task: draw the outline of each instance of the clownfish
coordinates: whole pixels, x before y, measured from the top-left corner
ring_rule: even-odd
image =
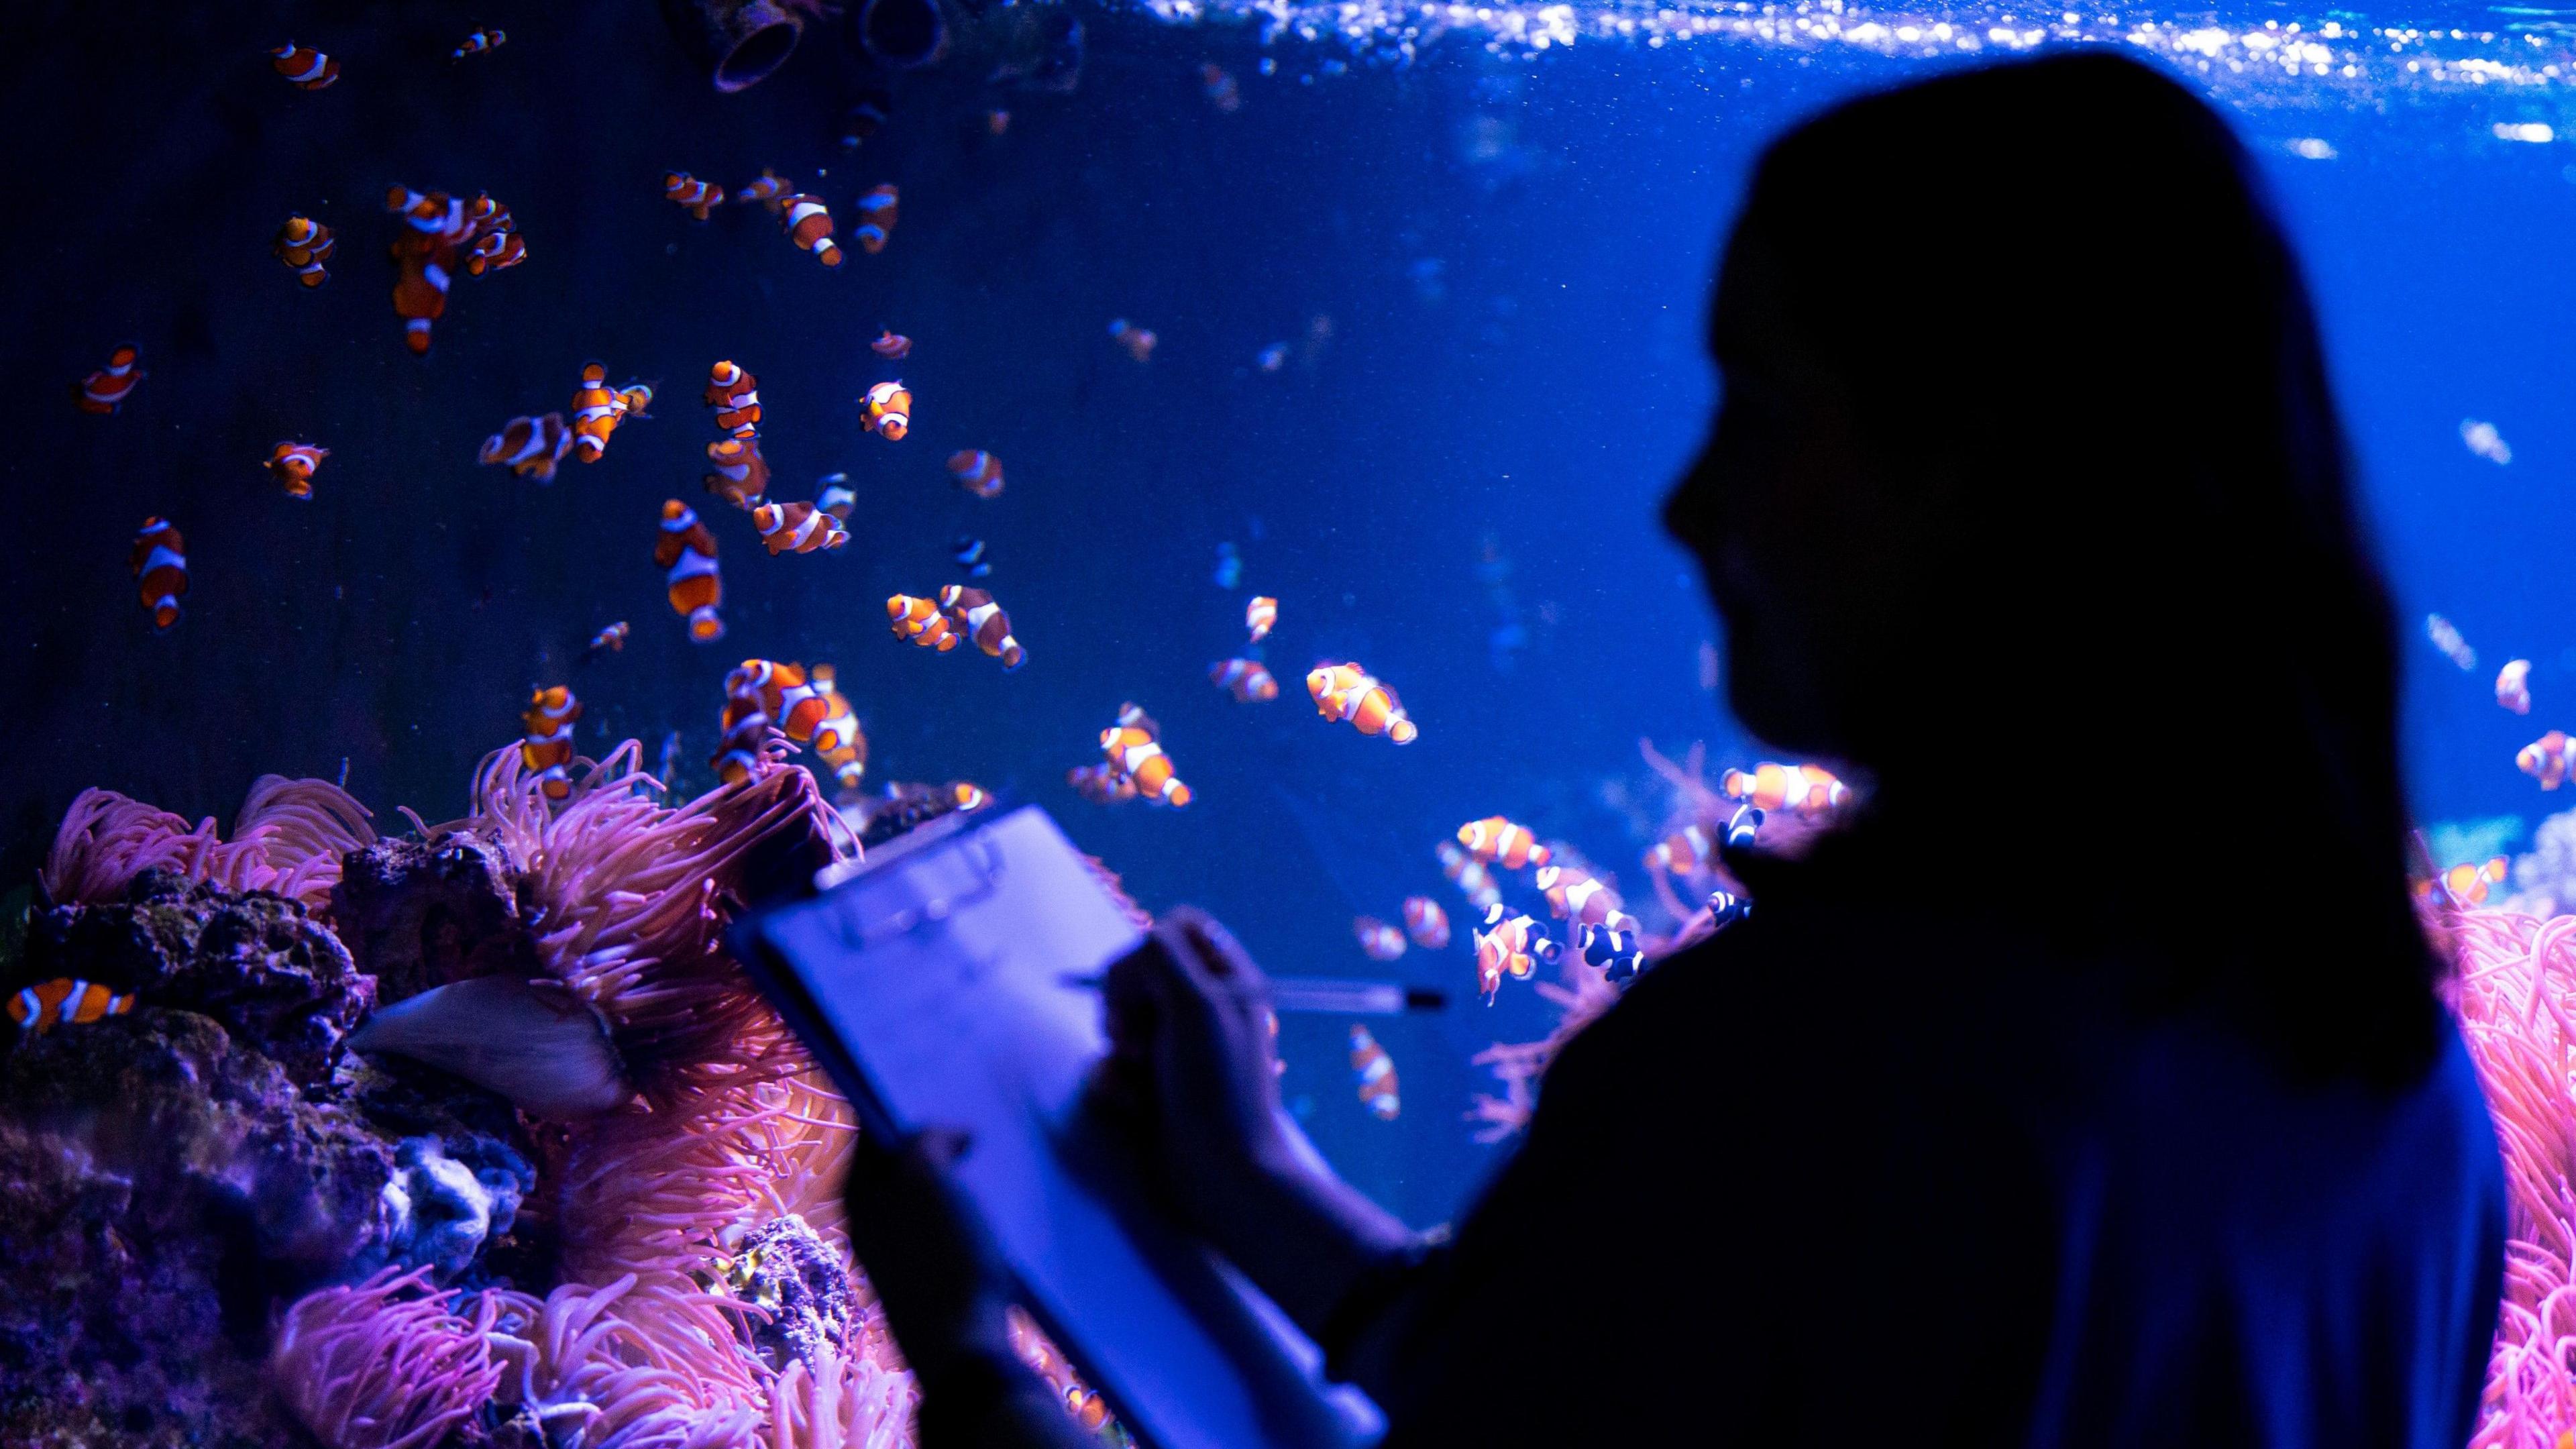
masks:
[[[1135,327],[1122,317],[1109,323],[1108,333],[1111,339],[1124,349],[1139,364],[1148,363],[1158,341],[1156,334],[1152,330]]]
[[[584,662],[600,654],[608,652],[622,652],[631,629],[626,621],[619,620],[608,625],[594,635],[584,652]]]
[[[1246,625],[1251,643],[1259,643],[1271,632],[1277,622],[1278,606],[1275,597],[1257,596],[1248,601],[1246,612]]]
[[[784,504],[764,503],[752,509],[752,520],[769,552],[773,557],[785,552],[805,553],[839,547],[847,543],[849,537],[836,518],[815,508],[811,503],[792,502]]]
[[[1111,766],[1132,780],[1138,794],[1150,802],[1178,808],[1188,805],[1193,793],[1176,775],[1170,758],[1161,748],[1155,734],[1140,726],[1120,725],[1102,731],[1101,746]]]
[[[1615,929],[1636,930],[1639,923],[1623,911],[1621,898],[1604,882],[1588,872],[1558,863],[1539,867],[1532,878],[1556,917],[1580,926],[1606,925]]]
[[[1644,854],[1643,863],[1648,870],[1664,870],[1676,875],[1689,875],[1706,869],[1716,858],[1715,847],[1707,830],[1698,824],[1692,824],[1660,841]]]
[[[1134,779],[1106,762],[1071,768],[1067,772],[1066,781],[1083,799],[1097,805],[1112,805],[1135,799],[1138,792]]]
[[[1114,722],[1122,729],[1140,729],[1149,737],[1159,741],[1160,733],[1159,723],[1143,711],[1141,706],[1132,701],[1122,703]]]
[[[573,731],[583,707],[568,686],[559,685],[534,690],[529,706],[522,716],[526,733],[521,744],[522,767],[536,779],[546,799],[560,802],[568,797],[572,788],[567,769],[574,756]]]
[[[318,288],[328,280],[326,264],[335,250],[336,242],[332,229],[301,215],[290,215],[273,243],[273,254],[294,272],[301,285],[307,288]]]
[[[1728,848],[1749,848],[1757,842],[1760,827],[1765,823],[1766,813],[1761,807],[1744,803],[1738,807],[1729,821],[1725,833],[1725,843]]]
[[[1238,84],[1228,70],[1214,63],[1206,63],[1201,70],[1202,90],[1213,107],[1220,113],[1230,114],[1239,110],[1242,103]]]
[[[666,571],[667,596],[672,609],[686,620],[692,642],[709,643],[722,639],[725,631],[718,612],[723,598],[716,539],[687,505],[675,498],[665,502],[655,553],[655,564]]]
[[[23,988],[8,999],[5,1012],[23,1033],[49,1031],[54,1025],[90,1024],[109,1016],[126,1014],[134,1007],[134,994],[112,992],[109,988],[80,979],[58,978]]]
[[[2504,665],[2496,680],[2495,695],[2500,706],[2516,714],[2527,714],[2531,706],[2531,697],[2527,682],[2532,662],[2525,659],[2512,659]]]
[[[317,91],[333,84],[340,75],[340,64],[314,48],[296,46],[292,41],[270,52],[274,71],[301,89]]]
[[[940,610],[954,630],[974,643],[979,650],[1002,661],[1005,670],[1016,670],[1025,663],[1025,651],[1013,636],[1009,617],[986,591],[957,585],[944,586],[939,596]]]
[[[847,474],[834,472],[818,480],[819,491],[818,504],[822,511],[845,523],[855,510],[856,494],[848,485]]]
[[[837,689],[837,671],[831,664],[817,662],[808,673],[811,684],[827,704],[821,719],[815,726],[809,743],[816,753],[835,770],[836,781],[844,788],[856,789],[863,778],[868,750],[867,740],[848,701]]]
[[[278,442],[263,465],[279,483],[287,496],[301,500],[309,500],[312,494],[312,477],[322,461],[331,451],[313,444],[294,442]]]
[[[2543,790],[2556,790],[2576,768],[2576,741],[2563,731],[2553,729],[2519,751],[2516,758],[2518,769],[2537,778]]]
[[[1381,1121],[1394,1121],[1400,1113],[1399,1082],[1391,1058],[1363,1025],[1353,1024],[1349,1033],[1351,1065],[1356,1079],[1359,1101]]]
[[[665,173],[665,198],[688,211],[695,220],[702,222],[709,220],[711,209],[726,204],[727,195],[721,187],[696,178],[683,170]]]
[[[881,89],[872,89],[863,93],[861,99],[851,106],[843,119],[839,144],[844,150],[855,150],[868,138],[880,132],[888,122],[892,99],[889,93]]]
[[[739,200],[747,204],[756,202],[774,214],[780,211],[783,204],[782,200],[792,189],[789,182],[765,166],[759,177],[739,189],[736,195]]]
[[[526,249],[523,239],[513,230],[502,229],[489,232],[476,241],[464,260],[468,276],[480,277],[489,271],[505,269],[516,266],[526,259]]]
[[[859,221],[853,232],[854,238],[866,253],[873,255],[882,252],[896,223],[899,208],[897,187],[887,184],[879,184],[857,198],[855,205]]]
[[[889,598],[886,605],[892,632],[917,646],[945,652],[956,648],[958,637],[934,600],[897,593]]]
[[[779,214],[783,231],[799,249],[811,252],[827,267],[837,267],[842,262],[842,253],[832,239],[833,221],[826,205],[820,198],[805,193],[796,193],[778,199],[774,208]]]
[[[1748,917],[1752,906],[1750,900],[1719,888],[1710,893],[1707,904],[1711,917],[1713,930],[1722,930]]]
[[[1507,869],[1547,865],[1552,854],[1548,847],[1538,842],[1529,828],[1495,815],[1461,826],[1456,835],[1457,842],[1478,860],[1498,863]]]
[[[139,369],[139,348],[132,344],[122,344],[113,349],[108,364],[103,368],[92,372],[76,389],[76,404],[81,412],[102,416],[115,414],[133,389],[147,374]]]
[[[893,333],[888,329],[881,329],[881,336],[870,344],[871,351],[888,360],[901,360],[907,357],[912,347],[911,338]]]
[[[729,675],[726,702],[720,716],[720,736],[717,753],[708,762],[722,785],[736,785],[751,777],[768,758],[768,737],[773,722],[757,691],[732,687],[741,670]]]
[[[745,369],[727,360],[716,363],[711,370],[709,383],[704,392],[704,403],[714,411],[716,424],[740,439],[755,436],[763,413],[757,390],[757,379]]]
[[[2417,890],[2418,897],[2430,897],[2435,891],[2454,908],[2466,909],[2485,904],[2492,887],[2503,883],[2508,877],[2511,861],[2500,854],[2483,863],[2464,863],[2449,867],[2434,881],[2418,883]]]
[[[1210,678],[1217,687],[1227,690],[1238,703],[1267,702],[1278,698],[1279,688],[1275,678],[1260,660],[1236,657],[1210,665]]]
[[[392,297],[396,315],[404,321],[406,347],[418,356],[429,352],[434,323],[442,317],[451,280],[448,269],[456,260],[456,250],[473,233],[461,203],[444,193],[420,194],[396,185],[387,192],[386,209],[401,216],[406,230],[390,248],[399,273]]]
[[[1451,926],[1445,911],[1428,896],[1410,896],[1403,902],[1402,913],[1406,933],[1414,945],[1426,950],[1444,950],[1451,940]]]
[[[506,32],[498,28],[478,29],[467,38],[464,43],[452,51],[451,60],[460,60],[469,55],[486,53],[506,43]]]
[[[1484,928],[1474,935],[1479,986],[1490,1004],[1504,974],[1523,979],[1532,974],[1538,961],[1555,961],[1560,949],[1537,920],[1525,913],[1510,913],[1499,900],[1486,908]]]
[[[1319,666],[1306,677],[1309,690],[1322,718],[1351,723],[1364,735],[1383,735],[1399,746],[1418,738],[1418,731],[1392,690],[1353,663]]]
[[[541,416],[512,418],[502,431],[486,439],[478,453],[478,463],[509,466],[517,476],[549,484],[556,475],[558,463],[572,444],[571,435],[560,412]]]
[[[130,555],[130,568],[138,581],[140,603],[152,615],[156,630],[168,630],[181,616],[179,597],[187,592],[188,580],[184,539],[174,525],[156,516],[145,519],[134,540]]]
[[[984,118],[985,131],[988,136],[998,138],[1007,134],[1012,114],[1006,109],[994,108],[986,111]]]
[[[1604,969],[1604,980],[1613,985],[1623,985],[1634,978],[1645,966],[1645,952],[1635,929],[1603,925],[1584,926],[1581,936],[1581,950],[1586,962]]]
[[[863,412],[862,425],[864,430],[874,432],[890,441],[899,441],[908,433],[914,397],[899,379],[877,383],[870,387],[862,401]]]
[[[980,498],[988,499],[998,496],[1004,489],[1003,469],[997,458],[985,450],[960,450],[949,457],[945,466],[958,487]]]
[[[653,395],[649,386],[635,382],[622,389],[612,389],[605,383],[605,366],[595,362],[584,365],[572,403],[571,426],[573,450],[587,464],[600,460],[615,429],[630,416],[643,417]]]
[[[706,489],[745,511],[755,510],[764,501],[770,470],[759,451],[756,437],[740,436],[720,439],[708,444],[706,450],[713,471],[703,476]]]
[[[972,782],[960,780],[952,782],[946,787],[947,794],[955,809],[961,811],[970,811],[983,808],[989,804],[991,798],[988,792]]]
[[[987,557],[987,545],[979,538],[968,535],[961,535],[952,542],[951,557],[970,578],[982,578],[991,575],[991,565]]]
[[[1109,1407],[1101,1396],[1077,1383],[1068,1385],[1065,1390],[1065,1405],[1068,1413],[1080,1427],[1086,1430],[1100,1430],[1107,1420]]]
[[[1435,854],[1445,877],[1457,887],[1472,907],[1480,912],[1500,901],[1500,890],[1485,862],[1471,855],[1455,841],[1443,840],[1436,843]]]
[[[1721,777],[1719,790],[1729,798],[1747,801],[1767,811],[1788,808],[1813,817],[1845,803],[1850,793],[1846,785],[1830,773],[1814,765],[1784,765],[1762,761],[1751,772],[1729,769]]]
[[[1355,918],[1353,924],[1354,935],[1364,953],[1372,960],[1383,962],[1392,961],[1402,956],[1408,947],[1405,935],[1395,927],[1375,917],[1363,915]]]

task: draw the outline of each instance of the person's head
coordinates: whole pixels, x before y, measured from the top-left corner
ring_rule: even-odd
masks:
[[[2227,126],[2190,92],[2144,65],[2095,51],[1962,71],[1839,106],[1782,137],[1762,159],[1722,265],[1710,327],[1723,397],[1708,446],[1667,505],[1667,526],[1699,558],[1728,635],[1730,704],[1768,742],[1865,766],[1895,808],[1953,810],[1964,850],[2024,845],[2025,857],[1971,863],[2000,889],[2073,896],[2036,907],[2079,935],[2167,937],[2226,955],[2279,949],[2253,901],[2296,901],[2306,954],[2346,950],[2335,975],[2358,984],[2358,1030],[2420,1054],[2428,965],[2405,898],[2392,615],[2354,514],[2342,437],[2299,269]],[[2273,974],[2233,981],[2281,1012],[2318,983]]]

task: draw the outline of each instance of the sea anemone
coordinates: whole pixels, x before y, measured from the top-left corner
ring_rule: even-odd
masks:
[[[115,792],[96,788],[83,791],[68,809],[40,877],[47,893],[57,903],[97,904],[117,900],[135,876],[149,869],[168,870],[233,891],[264,890],[298,899],[310,908],[322,909],[340,875],[342,856],[377,839],[364,805],[329,781],[265,775],[255,781],[234,824],[232,841],[221,840],[211,816],[191,828],[184,818]]]
[[[771,1396],[770,1449],[889,1449],[908,1444],[918,1394],[909,1374],[892,1371],[863,1354],[842,1355],[826,1345],[811,1368],[802,1360],[793,1361],[776,1380]]]
[[[509,1370],[494,1397],[535,1421],[550,1443],[564,1438],[602,1449],[751,1449],[761,1420],[761,1387],[733,1351],[729,1330],[709,1339],[693,1331],[704,1296],[642,1288],[631,1274],[597,1287],[567,1283],[543,1299],[500,1289],[483,1294],[493,1353]],[[568,1424],[578,1431],[577,1440],[563,1431]]]
[[[328,1287],[298,1300],[284,1315],[270,1360],[273,1379],[290,1410],[329,1449],[426,1449],[479,1410],[502,1379],[502,1367],[493,1362],[485,1336],[493,1326],[493,1304],[485,1300],[472,1321],[451,1310],[445,1298],[428,1292],[426,1267],[404,1272],[388,1269],[355,1286]]]

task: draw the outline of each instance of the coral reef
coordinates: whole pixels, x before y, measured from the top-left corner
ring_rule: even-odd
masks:
[[[329,897],[329,912],[338,935],[360,968],[377,978],[379,1002],[389,1004],[454,981],[491,975],[531,976],[540,969],[532,940],[512,890],[515,865],[499,845],[454,832],[431,843],[402,838],[380,841],[349,853]]]
[[[2576,809],[2544,818],[2534,832],[2533,850],[2515,858],[2512,869],[2513,895],[2498,903],[2503,909],[2544,917],[2576,911]]]

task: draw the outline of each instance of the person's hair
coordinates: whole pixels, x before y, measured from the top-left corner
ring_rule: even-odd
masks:
[[[1965,787],[1945,805],[1988,817],[1968,838],[2025,845],[1974,874],[2108,952],[2146,943],[2153,993],[2232,1002],[2286,1061],[2308,1073],[2411,1080],[2437,1049],[2436,962],[2410,907],[2396,721],[2397,654],[2392,609],[2356,516],[2345,443],[2299,267],[2229,127],[2180,83],[2106,52],[2068,52],[1942,76],[1838,106],[1780,139],[1762,159],[1737,234],[1761,236],[1793,329],[1845,391],[1869,451],[1937,482],[1944,511],[1919,543],[1946,561],[1936,584],[1902,610],[1917,649],[1876,652],[1862,694],[1905,731],[1882,747],[1955,764]]]

